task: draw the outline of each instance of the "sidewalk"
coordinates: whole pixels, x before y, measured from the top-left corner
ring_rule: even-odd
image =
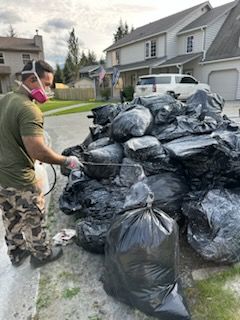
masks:
[[[45,116],[57,113],[57,112],[71,109],[80,107],[81,106],[86,105],[86,103],[81,103],[79,104],[72,105],[70,106],[62,107],[51,110],[44,112],[43,113]]]

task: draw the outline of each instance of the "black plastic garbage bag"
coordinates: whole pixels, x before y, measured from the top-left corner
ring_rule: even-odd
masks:
[[[83,171],[77,170],[72,170],[69,176],[67,185],[65,187],[59,199],[59,204],[60,210],[66,214],[67,215],[79,214],[80,216],[84,217],[85,215],[82,211],[81,193],[85,186],[91,183],[88,176],[85,175]]]
[[[134,160],[141,161],[143,161],[150,160],[163,155],[165,154],[165,152],[162,146],[158,140],[158,139],[152,136],[144,135],[146,136],[136,138],[132,138],[128,140],[128,141],[124,143],[124,152],[126,156]]]
[[[99,220],[103,220],[110,219],[121,213],[123,210],[123,206],[128,189],[129,188],[116,186],[112,184],[108,184],[104,185],[96,180],[91,180],[89,184],[84,187],[83,191],[81,195],[82,199],[81,203],[82,207],[81,211],[86,215],[84,216],[89,216]]]
[[[177,223],[160,210],[154,209],[149,205],[141,208],[126,212],[115,220],[110,228],[106,238],[105,255],[105,268],[103,277],[104,287],[105,291],[110,295],[131,306],[140,310],[148,315],[153,316],[162,320],[184,320],[191,319],[183,296],[178,273],[178,259],[179,251]]]
[[[234,263],[240,261],[240,216],[239,212],[240,204],[240,189],[233,190],[221,189],[214,189],[204,193],[191,193],[183,204],[183,213],[187,216],[189,221],[187,234],[189,243],[203,258],[220,263]]]
[[[112,104],[108,105],[105,105],[94,108],[91,110],[93,114],[93,122],[94,124],[105,125],[108,123],[110,123],[121,111],[125,110],[128,106],[127,104]]]
[[[109,229],[111,224],[111,220],[105,219],[107,220],[98,220],[91,217],[88,217],[83,220],[77,223],[76,228],[76,243],[82,247],[86,250],[93,253],[104,253],[104,249],[106,236],[107,232]]]
[[[178,217],[181,212],[181,207],[183,199],[188,192],[189,192],[189,188],[187,184],[186,180],[184,176],[178,176],[177,174],[170,172],[162,172],[161,174],[149,176],[142,181],[147,184],[150,189],[154,194],[154,201],[153,203],[154,207],[159,208],[170,215],[172,217]],[[131,194],[131,189],[128,193]]]
[[[87,175],[97,179],[101,179],[116,176],[120,169],[120,166],[117,165],[122,163],[123,155],[123,149],[121,145],[116,143],[114,144],[106,145],[106,146],[85,152],[84,154],[85,166]]]
[[[123,112],[118,115],[112,122],[111,127],[112,137],[115,141],[120,142],[124,142],[133,137],[139,137],[144,135],[149,127],[152,121],[152,116],[149,110],[143,106],[137,105],[133,105]]]
[[[92,141],[90,142],[94,141],[98,140],[98,139],[106,137],[110,137],[111,133],[111,125],[110,123],[104,126],[98,125],[93,125],[89,127]]]
[[[221,124],[217,122],[214,118],[210,117],[205,117],[204,119],[200,120],[197,118],[186,116],[177,116],[175,121],[168,125],[160,126],[152,126],[150,133],[155,136],[158,140],[163,141],[168,141],[182,137],[197,134],[197,135],[210,133],[216,130]]]
[[[110,144],[112,144],[112,143],[109,137],[104,137],[92,142],[88,145],[87,150],[89,151],[100,148],[106,146]]]
[[[128,158],[123,158],[122,166],[121,166],[119,174],[115,179],[115,183],[120,186],[124,186],[129,187],[137,182],[142,180],[145,178],[145,174],[142,166],[138,163]]]
[[[218,146],[218,144],[217,140],[212,137],[211,135],[207,134],[203,135],[197,136],[189,136],[176,139],[164,144],[164,148],[168,150],[172,156],[176,157],[181,159],[191,157],[197,154],[201,153],[208,148]]]
[[[183,137],[164,144],[164,148],[169,151],[172,157],[176,157],[182,164],[185,170],[185,172],[192,190],[201,190],[213,188],[220,186],[229,186],[234,187],[238,186],[240,175],[240,156],[238,148],[234,150],[233,145],[223,139],[230,139],[233,143],[234,139],[231,139],[225,134],[226,138],[222,139],[220,132],[218,136],[214,133],[214,135],[207,135]],[[237,140],[235,135],[235,144],[238,144]]]
[[[221,120],[221,113],[223,109],[224,104],[224,100],[221,96],[216,93],[209,92],[205,90],[197,90],[195,94],[194,94],[189,98],[187,99],[186,104],[186,114],[190,115],[194,115],[198,117],[203,119],[206,116],[210,116],[218,120]]]
[[[176,117],[180,115],[184,115],[185,113],[185,105],[173,98],[171,95],[167,94],[161,94],[157,95],[149,96],[134,98],[133,103],[142,105],[150,110],[154,117],[154,123],[159,124],[163,124],[170,123],[175,120]]]

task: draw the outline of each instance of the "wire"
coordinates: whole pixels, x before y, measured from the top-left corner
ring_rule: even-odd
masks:
[[[51,191],[52,193],[52,191],[55,187],[57,179],[57,176],[56,171],[53,165],[51,163],[50,165],[53,171],[54,176],[54,180],[52,186],[48,192],[44,194],[44,196],[48,195]]]

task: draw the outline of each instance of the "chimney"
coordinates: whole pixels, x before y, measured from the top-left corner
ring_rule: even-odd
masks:
[[[39,59],[45,60],[44,59],[43,43],[42,36],[38,35],[38,30],[36,30],[36,35],[34,35],[34,38],[33,38],[35,46],[39,47],[41,51],[39,53]]]

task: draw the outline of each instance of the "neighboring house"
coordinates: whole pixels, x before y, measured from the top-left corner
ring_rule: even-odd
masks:
[[[20,73],[24,66],[27,62],[33,59],[44,59],[42,36],[38,35],[34,35],[33,39],[29,39],[12,37],[0,37],[0,93],[5,93],[11,90],[14,84],[14,80],[19,79]]]
[[[81,67],[80,70],[80,79],[76,82],[74,83],[74,87],[77,88],[87,89],[92,88],[94,89],[94,94],[95,98],[100,97],[100,91],[102,87],[108,86],[109,82],[108,83],[107,75],[104,80],[104,84],[99,85],[99,79],[100,65],[91,65],[89,66]]]
[[[237,0],[215,8],[214,9],[208,1],[188,9],[138,28],[106,49],[107,71],[112,74],[114,66],[119,68],[121,77],[125,86],[131,85],[134,86],[139,76],[154,73],[187,73],[192,75],[202,82],[209,83],[213,91],[219,93],[227,100],[231,100],[240,99],[240,0]],[[117,90],[113,90],[114,96],[119,94]]]

